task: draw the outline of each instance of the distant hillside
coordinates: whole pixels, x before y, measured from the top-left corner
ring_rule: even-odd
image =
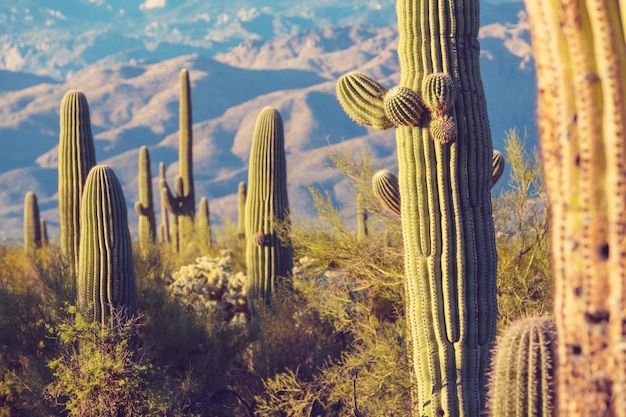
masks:
[[[368,73],[390,88],[399,78],[396,53],[397,33],[394,27],[369,25],[319,28],[297,26],[297,33],[269,40],[259,37],[248,39],[220,52],[210,53],[203,45],[159,43],[150,51],[144,38],[129,38],[133,46],[121,51],[109,44],[108,49],[98,44],[108,35],[110,42],[118,42],[120,34],[94,35],[94,62],[89,63],[87,47],[80,52],[82,69],[54,64],[50,76],[60,71],[68,75],[60,80],[19,71],[0,71],[0,239],[21,239],[23,197],[27,191],[36,191],[44,217],[55,235],[58,216],[56,197],[57,177],[58,108],[63,94],[70,88],[84,91],[89,101],[98,162],[111,164],[122,181],[130,208],[137,197],[136,179],[138,148],[145,144],[150,148],[154,176],[161,160],[167,164],[170,183],[177,172],[178,74],[183,67],[191,73],[194,126],[194,157],[197,198],[208,196],[214,222],[235,214],[237,182],[247,179],[247,160],[254,121],[259,110],[267,104],[281,110],[285,123],[291,205],[296,213],[309,214],[311,205],[307,187],[312,185],[330,189],[349,217],[354,204],[348,181],[336,172],[322,166],[328,151],[338,147],[351,149],[357,154],[364,150],[370,151],[378,167],[396,169],[394,131],[378,132],[355,125],[345,116],[334,96],[335,81],[340,74],[356,69]],[[481,34],[482,69],[495,147],[501,148],[505,130],[514,127],[528,130],[531,144],[535,137],[534,112],[535,93],[533,65],[530,53],[528,28],[521,2],[499,6],[484,5]],[[174,7],[163,11],[181,17],[184,10]],[[130,210],[130,229],[136,229],[136,215]],[[190,7],[213,2],[184,2]],[[6,47],[0,59],[7,59]],[[114,2],[108,1],[101,4],[113,6]]]

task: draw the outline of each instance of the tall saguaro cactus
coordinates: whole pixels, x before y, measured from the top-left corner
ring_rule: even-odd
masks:
[[[248,293],[252,307],[254,299],[261,298],[269,303],[273,291],[279,287],[290,287],[293,262],[293,249],[288,235],[289,217],[289,206],[287,188],[287,171],[282,118],[276,109],[265,107],[258,116],[253,136],[249,164],[248,190],[245,208],[246,236],[246,258],[248,282]]]
[[[139,153],[138,180],[138,191],[139,201],[135,202],[134,208],[138,215],[139,242],[142,255],[145,255],[151,244],[153,244],[156,238],[156,223],[152,187],[151,166],[149,152],[147,146],[141,146]]]
[[[164,180],[160,182],[161,189],[165,191],[165,201],[167,208],[170,212],[178,217],[178,229],[180,243],[183,244],[187,243],[193,233],[193,222],[195,215],[195,192],[193,174],[193,160],[192,111],[190,82],[188,70],[184,69],[180,71],[180,93],[179,116],[179,174],[176,179],[175,194],[172,193]],[[179,181],[182,185],[178,187]]]
[[[95,321],[106,324],[112,319],[124,319],[135,314],[135,278],[133,269],[132,244],[128,226],[126,204],[121,185],[112,169],[106,165],[96,165],[91,170],[86,180],[81,207],[81,233],[77,290],[79,308]]]
[[[489,363],[489,350],[494,341],[497,315],[495,283],[496,265],[495,235],[491,213],[490,184],[492,172],[492,146],[486,104],[479,66],[480,50],[477,38],[479,26],[479,0],[397,0],[399,36],[400,85],[389,90],[360,73],[348,73],[337,82],[337,96],[345,111],[356,122],[379,129],[396,126],[402,230],[404,242],[407,306],[406,311],[412,347],[415,384],[413,416],[479,416],[484,404],[485,372]]]
[[[71,90],[64,95],[60,108],[60,127],[58,165],[58,192],[60,223],[60,241],[62,252],[67,259],[74,275],[78,267],[78,259],[80,232],[80,206],[85,180],[91,168],[96,164],[95,151],[91,129],[89,107],[85,96],[81,91]]]
[[[36,194],[30,191],[26,193],[24,201],[24,222],[23,226],[24,232],[24,247],[27,249],[40,248],[42,245],[42,235],[41,222]]]
[[[626,4],[623,0],[575,2],[560,0],[526,0],[537,72],[538,102],[538,123],[546,188],[549,194],[552,256],[554,276],[554,310],[558,341],[557,354],[557,414],[561,416],[626,417],[626,87]]]

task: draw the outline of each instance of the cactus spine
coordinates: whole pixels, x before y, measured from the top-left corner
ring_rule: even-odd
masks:
[[[529,416],[546,417],[551,417],[554,409],[554,369],[556,342],[556,333],[554,323],[549,317],[528,317],[511,323],[497,343],[492,368],[490,372],[490,394],[489,415],[493,417],[525,417]]]
[[[111,167],[104,165],[96,165],[91,170],[86,180],[81,207],[81,235],[77,284],[78,307],[95,321],[106,324],[110,318],[125,319],[135,314],[135,278],[133,269],[132,244],[128,227],[126,202],[119,182]]]
[[[550,202],[550,223],[554,288],[554,311],[557,333],[557,415],[572,417],[626,417],[626,233],[626,93],[625,5],[623,0],[586,2],[526,0],[537,72],[538,104],[538,122],[546,187]]]
[[[289,221],[289,207],[287,189],[287,172],[282,118],[276,109],[266,107],[258,114],[252,141],[249,163],[248,192],[245,208],[246,236],[246,258],[248,282],[248,295],[252,306],[255,299],[261,298],[269,303],[272,292],[279,287],[291,287],[291,277],[293,262],[293,252],[288,233]]]
[[[24,231],[24,247],[27,249],[40,248],[42,245],[42,237],[41,222],[38,205],[36,194],[32,192],[27,192],[25,196],[24,205],[24,221],[23,225]]]
[[[193,146],[192,125],[192,115],[191,92],[189,74],[187,70],[183,69],[180,73],[180,94],[179,117],[179,174],[176,179],[175,194],[172,194],[165,181],[161,181],[160,185],[161,189],[165,189],[167,198],[165,201],[167,209],[178,218],[178,239],[181,245],[189,243],[194,229],[193,222],[195,215],[195,192],[193,174],[193,157],[192,150]]]
[[[399,185],[398,184],[398,177],[388,170],[384,169],[376,172],[372,179],[372,183],[373,193],[382,205],[390,212],[399,216],[401,208]]]
[[[202,197],[199,204],[198,218],[197,223],[197,227],[198,241],[202,244],[204,249],[210,249],[212,246],[212,236],[209,205],[208,201],[206,197]]]
[[[245,239],[245,206],[246,202],[247,190],[246,183],[242,180],[238,185],[238,217],[237,234],[240,239]]]
[[[428,106],[420,99],[404,94],[402,102],[405,108],[422,108],[422,119],[417,126],[396,125],[402,229],[404,244],[407,305],[406,309],[412,347],[416,391],[413,398],[413,415],[422,417],[451,416],[479,416],[484,405],[485,371],[489,363],[489,350],[495,338],[497,308],[496,303],[496,250],[489,189],[492,171],[492,145],[479,63],[480,49],[478,39],[480,0],[397,0],[399,34],[400,86],[428,96]],[[339,95],[339,101],[353,120],[381,126],[381,106],[377,90],[365,96],[366,88],[353,88],[349,94]],[[358,78],[347,75],[338,80],[338,92]],[[430,81],[431,74],[447,75]],[[359,79],[361,85],[373,83]]]
[[[139,217],[138,223],[139,235],[139,244],[142,255],[145,255],[150,247],[154,242],[156,238],[156,225],[152,186],[150,157],[148,147],[142,146],[139,152],[138,181],[138,189],[139,201],[135,202],[134,208]]]
[[[89,107],[85,96],[81,91],[71,90],[64,95],[60,108],[60,124],[58,170],[58,192],[60,223],[60,241],[62,252],[67,259],[74,275],[77,271],[80,234],[80,206],[85,180],[90,170],[96,163],[95,152],[91,129]]]

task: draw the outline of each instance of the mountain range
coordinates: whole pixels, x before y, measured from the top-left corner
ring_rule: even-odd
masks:
[[[58,233],[57,184],[57,151],[60,101],[67,90],[80,89],[88,97],[98,162],[112,165],[123,185],[129,209],[131,230],[136,230],[136,216],[131,208],[137,197],[137,163],[139,146],[148,145],[155,178],[161,161],[166,164],[170,184],[177,172],[179,73],[184,67],[190,71],[193,104],[194,170],[197,197],[208,197],[213,222],[236,217],[236,193],[238,181],[247,181],[247,163],[254,122],[262,106],[279,108],[285,124],[290,202],[295,215],[311,215],[310,185],[329,190],[350,221],[354,206],[349,180],[338,172],[323,166],[329,152],[339,149],[370,153],[377,167],[396,169],[394,131],[379,132],[356,125],[344,114],[334,95],[336,78],[349,71],[360,70],[390,88],[399,81],[394,0],[311,1],[273,1],[271,6],[251,6],[251,0],[232,0],[228,2],[153,0],[128,2],[120,0],[71,0],[50,8],[46,0],[24,0],[17,6],[0,5],[0,208],[0,240],[21,240],[24,193],[34,190],[53,237]],[[502,149],[505,132],[511,128],[528,131],[531,146],[535,141],[535,78],[527,19],[521,2],[494,4],[481,3],[481,67],[495,148]]]

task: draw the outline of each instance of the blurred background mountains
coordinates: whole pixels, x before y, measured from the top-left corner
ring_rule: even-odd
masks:
[[[208,197],[213,222],[221,222],[227,217],[236,219],[236,194],[238,181],[247,181],[247,165],[252,132],[257,113],[266,105],[279,108],[285,124],[290,204],[298,217],[312,214],[309,185],[329,190],[350,219],[355,204],[348,179],[336,171],[323,166],[329,152],[340,148],[371,155],[376,167],[396,170],[394,129],[379,132],[356,125],[345,115],[334,96],[335,81],[346,72],[358,69],[391,88],[399,80],[395,0],[273,0],[267,3],[250,0],[209,1],[203,0],[63,0],[24,0],[0,3],[0,241],[22,239],[23,202],[26,191],[36,192],[42,216],[54,238],[58,233],[57,184],[57,151],[60,101],[67,89],[83,90],[89,102],[98,163],[111,164],[122,182],[129,209],[137,198],[137,159],[140,146],[149,146],[155,185],[159,162],[166,162],[170,185],[177,172],[179,71],[187,67],[191,76],[194,129],[194,169],[197,199]],[[535,106],[535,78],[527,19],[522,3],[481,2],[481,66],[495,148],[502,149],[505,132],[511,128],[528,132],[528,144],[536,143]],[[135,210],[129,210],[131,232],[136,230]]]

